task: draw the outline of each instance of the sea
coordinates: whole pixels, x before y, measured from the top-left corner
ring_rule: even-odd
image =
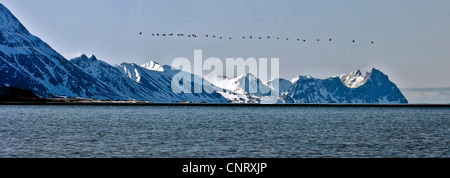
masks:
[[[344,107],[298,106],[146,106],[117,106],[49,105],[0,105],[0,158],[7,158],[450,158],[450,107],[366,107],[348,106]]]

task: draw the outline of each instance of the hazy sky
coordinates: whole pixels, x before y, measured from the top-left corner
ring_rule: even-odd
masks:
[[[41,38],[68,59],[75,57],[83,53],[94,54],[100,59],[112,64],[119,64],[123,62],[132,62],[140,64],[153,60],[163,64],[170,64],[175,57],[183,57],[193,59],[193,49],[203,49],[203,58],[214,57],[224,59],[228,57],[280,58],[280,76],[289,79],[299,75],[310,75],[321,78],[354,71],[360,69],[364,72],[373,67],[377,68],[385,73],[401,88],[450,87],[450,0],[286,0],[282,1],[264,0],[198,0],[194,1],[178,0],[151,1],[147,0],[2,0],[3,4],[12,11],[31,33]],[[173,37],[159,38],[152,37],[151,33],[194,33],[202,37],[194,39]],[[282,40],[246,40],[236,39],[242,35],[267,36],[284,38],[289,37],[290,41]],[[203,38],[204,34],[214,34],[225,37],[232,36],[233,40],[216,40]],[[306,43],[296,41],[297,38],[306,39]],[[327,42],[331,37],[333,42]],[[354,38],[357,43],[351,43]]]

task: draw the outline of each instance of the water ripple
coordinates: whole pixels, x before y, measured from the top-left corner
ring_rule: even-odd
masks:
[[[297,157],[450,157],[450,131],[450,110],[446,108],[405,108],[309,107],[221,107],[179,106],[175,107],[163,106],[0,106],[0,157],[268,157],[272,158]]]

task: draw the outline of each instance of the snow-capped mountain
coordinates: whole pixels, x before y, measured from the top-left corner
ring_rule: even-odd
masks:
[[[92,76],[88,74],[67,60],[43,41],[37,37],[32,35],[6,7],[0,4],[0,84],[2,84],[30,90],[40,97],[51,97],[60,96],[79,97],[101,99],[120,99],[110,88]]]
[[[204,76],[205,79],[213,84],[218,87],[224,89],[224,92],[220,92],[223,96],[231,101],[239,103],[276,103],[282,101],[278,101],[279,94],[274,90],[270,87],[264,84],[261,80],[250,73],[245,74],[241,75],[234,78],[228,78],[223,76],[211,74]]]
[[[170,66],[162,66],[152,61],[140,66],[133,63],[123,63],[115,67],[103,61],[99,60],[93,55],[90,57],[83,55],[73,59],[70,61],[72,62],[107,85],[121,97],[131,100],[141,100],[159,102],[172,102],[189,101],[198,102],[202,101],[207,102],[212,102],[216,103],[227,102],[227,100],[220,95],[216,93],[211,94],[205,93],[194,94],[190,93],[173,93],[171,86],[171,82],[174,74],[179,72],[172,70]],[[189,76],[193,77],[190,73]]]
[[[83,54],[79,57],[69,60],[73,63],[111,88],[115,93],[121,97],[126,100],[140,100],[153,101],[151,95],[150,96],[151,91],[147,90],[146,88],[142,87],[135,82],[126,77],[118,68],[114,67],[107,63],[103,61],[99,60],[93,55],[89,57]]]
[[[227,77],[210,74],[205,76],[204,78],[213,84],[224,89],[231,91],[238,94],[245,94],[266,95],[270,95],[271,88],[267,86],[259,79],[252,74],[251,73],[248,73],[241,75],[234,78],[227,78]]]
[[[408,102],[396,85],[390,81],[388,77],[380,71],[373,68],[367,72],[365,76],[362,76],[359,70],[351,73],[322,79],[301,76],[297,78],[290,89],[280,97],[287,103],[406,103]]]
[[[290,80],[279,78],[273,79],[258,87],[268,87],[272,92],[276,93],[280,100],[274,101],[272,96],[272,102],[281,103],[279,102],[288,103],[406,103],[408,102],[396,85],[390,81],[388,77],[380,71],[376,69],[371,69],[364,77],[359,70],[346,74],[338,75],[324,79],[320,79],[309,76],[299,76]],[[261,81],[251,74],[246,74],[233,78],[229,78],[210,74],[204,78],[215,85],[230,91],[227,93],[222,93],[225,97],[234,102],[254,103],[263,101],[265,96],[258,92],[249,95],[249,89],[252,88],[254,92],[260,90],[255,90],[257,83]],[[244,89],[244,80],[246,85]]]
[[[149,95],[154,98],[152,101],[163,102],[173,102],[188,101],[197,102],[220,103],[230,102],[220,94],[215,92],[211,93],[205,92],[204,89],[198,87],[202,87],[202,83],[195,83],[195,81],[199,81],[203,82],[207,86],[212,86],[208,83],[202,78],[198,76],[178,70],[166,65],[155,68],[158,70],[149,70],[147,64],[151,63],[158,64],[154,62],[150,62],[140,66],[133,63],[123,63],[118,66],[117,67],[121,73],[129,79],[135,82],[142,87],[149,91]],[[172,87],[172,80],[178,73],[182,73],[186,76],[192,80],[188,83],[188,87],[190,88],[189,92],[176,93]],[[195,88],[199,89],[203,93],[196,93]],[[181,86],[173,85],[177,88],[181,91]],[[155,69],[153,66],[151,69]]]
[[[308,76],[299,76],[289,81],[281,78],[271,80],[265,83],[250,73],[232,78],[214,75],[207,75],[204,79],[199,76],[176,69],[166,65],[161,65],[153,61],[140,65],[132,63],[123,63],[117,66],[113,66],[98,59],[94,56],[88,57],[84,55],[69,61],[59,54],[43,41],[30,33],[10,11],[0,3],[0,86],[8,87],[15,87],[31,91],[39,97],[59,97],[64,96],[97,99],[124,100],[140,100],[160,102],[177,102],[184,101],[218,103],[234,102],[241,103],[407,103],[406,99],[395,84],[391,82],[387,76],[377,69],[371,69],[364,77],[359,70],[354,72],[323,79],[319,79]],[[181,77],[189,82],[172,82]],[[214,90],[218,92],[205,92]],[[175,91],[185,91],[180,93]]]
[[[141,66],[134,64],[130,64],[124,63],[117,67],[114,67],[104,62],[99,60],[94,56],[88,57],[84,55],[69,61],[54,50],[47,44],[37,37],[30,34],[26,29],[11,13],[7,8],[0,4],[0,84],[31,90],[32,92],[41,97],[57,97],[61,96],[100,99],[123,100],[141,100],[161,102],[178,102],[184,100],[198,102],[202,101],[220,103],[229,101],[217,93],[173,93],[171,86],[172,77],[180,71],[170,69],[170,66],[163,66],[151,61]],[[187,74],[193,78],[199,77],[189,74]],[[193,87],[202,85],[192,85]]]

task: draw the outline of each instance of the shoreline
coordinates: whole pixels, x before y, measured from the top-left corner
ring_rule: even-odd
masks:
[[[57,105],[80,106],[210,106],[233,107],[443,107],[445,108],[450,107],[450,104],[347,104],[325,103],[316,103],[294,104],[266,104],[244,103],[160,103],[137,101],[136,102],[130,101],[85,101],[77,102],[57,101],[59,102],[51,101],[5,101],[0,101],[0,105]]]

